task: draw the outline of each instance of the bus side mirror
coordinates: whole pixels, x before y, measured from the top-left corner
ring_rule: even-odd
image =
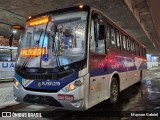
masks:
[[[10,31],[9,44],[10,48],[12,46],[13,38],[14,30],[24,30],[24,27],[23,27],[19,25],[13,25],[10,27]]]
[[[99,25],[99,40],[101,40],[105,39],[105,26],[103,25]]]

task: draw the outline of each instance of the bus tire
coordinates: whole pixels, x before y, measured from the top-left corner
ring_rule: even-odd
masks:
[[[116,78],[114,76],[111,81],[110,90],[110,102],[111,104],[115,104],[117,102],[118,98],[119,90],[119,86]]]

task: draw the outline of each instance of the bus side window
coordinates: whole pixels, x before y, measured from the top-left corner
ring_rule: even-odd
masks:
[[[122,40],[123,46],[123,51],[126,51],[126,38],[123,34],[122,36]]]
[[[136,55],[135,43],[134,41],[133,44],[133,54]]]
[[[135,54],[134,42],[131,40],[131,53],[134,54]]]
[[[116,30],[116,34],[117,46],[120,51],[121,49],[121,43],[120,34],[118,30]]]
[[[126,50],[128,53],[128,38],[129,37],[125,36],[126,46]]]
[[[105,38],[101,39],[99,39],[100,34],[99,33],[99,29],[100,25],[104,25],[105,27],[105,25],[102,19],[98,18],[96,20],[96,22],[93,18],[91,24],[91,40],[90,47],[90,51],[98,54],[105,54]],[[98,19],[98,22],[97,20]]]
[[[140,56],[139,52],[140,54],[139,50],[139,46],[140,45],[136,44],[136,55],[139,56]]]
[[[135,43],[135,55],[138,55],[138,52],[137,43]]]
[[[94,54],[96,46],[95,44],[94,31],[94,21],[92,19],[91,24],[91,34],[90,47],[90,52],[93,52]]]
[[[120,45],[120,50],[123,51],[123,40],[122,33],[120,31],[119,33]]]
[[[131,42],[129,38],[127,40],[127,49],[130,54],[131,52]]]
[[[109,49],[111,44],[110,37],[111,28],[109,24],[107,24],[106,31],[106,49]]]
[[[106,40],[105,36],[106,37],[105,33],[105,29],[106,25],[104,24],[103,20],[100,20],[100,25],[103,25],[104,27],[104,38],[101,38],[99,37],[98,42],[98,50],[99,48],[98,53],[101,54],[105,54],[105,38]],[[100,36],[101,35],[97,35],[99,36]]]
[[[116,41],[115,36],[115,32],[114,28],[111,28],[110,36],[111,46],[112,48],[116,48]]]

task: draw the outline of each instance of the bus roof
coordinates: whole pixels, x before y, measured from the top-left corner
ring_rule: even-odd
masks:
[[[34,19],[38,17],[39,17],[51,14],[55,14],[64,13],[72,11],[77,11],[86,10],[90,10],[90,6],[85,5],[81,8],[78,6],[70,7],[66,8],[58,9],[51,11],[43,13],[33,16],[32,15],[30,19],[27,19],[27,21]]]

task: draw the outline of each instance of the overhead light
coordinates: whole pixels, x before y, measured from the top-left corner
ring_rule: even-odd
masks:
[[[80,7],[81,9],[85,6],[83,5],[79,5],[79,9]]]
[[[28,19],[31,19],[31,16],[29,16]]]
[[[13,34],[16,34],[17,32],[17,30],[13,30]]]

